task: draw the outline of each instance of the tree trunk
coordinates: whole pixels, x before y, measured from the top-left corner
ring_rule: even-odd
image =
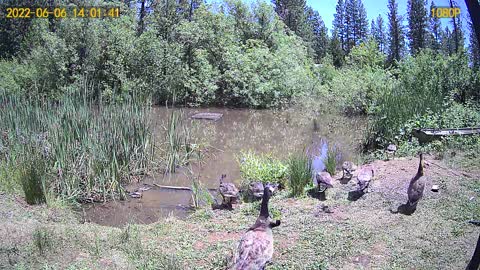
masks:
[[[465,2],[471,18],[477,41],[480,45],[480,5],[478,1],[479,0],[465,0]]]

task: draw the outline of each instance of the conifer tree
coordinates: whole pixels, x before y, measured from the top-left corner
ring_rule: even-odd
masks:
[[[398,5],[396,0],[389,0],[388,5],[389,12],[388,15],[389,24],[388,35],[388,48],[387,61],[392,64],[395,60],[398,61],[400,60],[404,50],[405,43],[404,39],[405,37],[404,30],[402,24],[402,19],[398,13]]]
[[[417,54],[421,49],[426,47],[427,33],[427,11],[423,0],[408,0],[407,6],[408,20],[408,24],[409,30],[407,34],[408,35],[410,50],[413,55]]]

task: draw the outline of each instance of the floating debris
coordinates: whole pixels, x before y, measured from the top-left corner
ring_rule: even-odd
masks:
[[[223,114],[219,113],[197,113],[190,117],[193,119],[198,119],[211,120],[216,121],[223,117]]]

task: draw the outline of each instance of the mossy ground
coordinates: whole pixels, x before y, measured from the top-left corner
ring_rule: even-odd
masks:
[[[274,229],[275,249],[273,261],[266,269],[463,269],[470,260],[480,228],[467,224],[469,219],[480,219],[480,182],[477,174],[465,175],[430,157],[426,171],[427,183],[424,198],[413,215],[391,214],[391,209],[406,201],[406,188],[411,177],[415,174],[418,162],[417,158],[404,158],[391,161],[375,161],[376,175],[371,187],[372,191],[356,201],[348,201],[348,191],[354,188],[354,182],[343,184],[337,181],[334,188],[328,191],[326,201],[305,197],[296,199],[287,197],[287,192],[281,192],[271,199],[272,214],[282,219],[282,225]],[[256,220],[258,203],[243,203],[231,211],[203,209],[197,211],[184,221],[171,217],[150,225],[129,225],[123,228],[106,227],[89,223],[81,223],[74,213],[66,207],[28,206],[20,196],[0,194],[0,269],[225,269],[241,235]],[[432,184],[440,184],[440,192],[434,193],[429,190]],[[334,213],[324,213],[320,207],[326,203]]]

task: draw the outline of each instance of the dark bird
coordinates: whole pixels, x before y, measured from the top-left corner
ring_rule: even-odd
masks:
[[[367,189],[371,180],[373,179],[374,175],[374,169],[373,165],[369,164],[368,165],[364,165],[361,167],[357,176],[357,180],[358,186],[357,190],[363,192]]]
[[[236,203],[239,193],[239,191],[236,186],[232,183],[224,182],[226,175],[224,174],[223,173],[220,179],[220,184],[218,190],[220,194],[222,197],[222,205],[227,206],[231,208],[233,203]]]
[[[423,196],[425,186],[424,167],[423,153],[420,153],[420,158],[418,170],[415,176],[411,180],[407,191],[408,195],[408,200],[406,205],[409,211],[413,213],[416,209],[418,203]]]
[[[254,270],[265,269],[266,264],[272,259],[274,249],[273,244],[273,237],[272,228],[276,227],[280,225],[280,219],[273,223],[269,217],[268,202],[274,191],[274,187],[267,183],[264,188],[263,196],[261,204],[260,214],[254,225],[250,227],[242,237],[238,245],[237,252],[234,258],[232,266],[229,268],[232,270]]]
[[[480,265],[480,235],[479,235],[475,249],[471,259],[469,263],[466,268],[466,270],[478,270]]]
[[[318,191],[323,192],[328,188],[332,188],[333,186],[333,179],[330,174],[329,172],[323,171],[324,172],[319,172],[316,174],[316,178]]]
[[[356,169],[356,167],[353,163],[349,161],[344,161],[342,165],[343,174],[342,179],[349,180],[353,177],[353,173]]]
[[[261,199],[263,196],[264,190],[264,186],[262,182],[253,182],[249,184],[248,191],[248,195],[254,199]]]

